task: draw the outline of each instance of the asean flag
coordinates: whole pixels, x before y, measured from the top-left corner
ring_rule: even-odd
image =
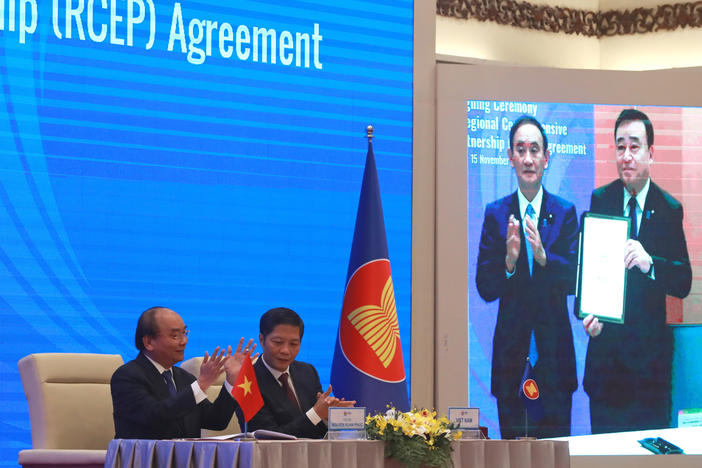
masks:
[[[232,390],[232,395],[239,404],[244,416],[246,422],[250,421],[262,407],[264,403],[259,389],[254,369],[250,357],[246,355],[240,371]]]
[[[345,291],[331,373],[331,381],[335,396],[357,401],[357,406],[365,406],[370,413],[386,410],[388,403],[405,412],[409,405],[399,328],[377,173],[372,145],[369,138],[368,149],[347,275]]]
[[[544,417],[544,410],[542,402],[540,399],[540,392],[537,384],[533,376],[533,369],[530,363],[529,359],[527,359],[525,368],[519,391],[519,396],[523,403],[529,419],[535,422],[539,422]]]

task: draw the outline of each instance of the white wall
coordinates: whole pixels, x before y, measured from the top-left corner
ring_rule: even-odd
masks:
[[[702,65],[702,29],[680,29],[673,31],[602,38],[600,42],[600,61],[601,69],[618,70],[648,70],[672,68],[693,67]]]
[[[509,26],[503,26],[496,23],[436,16],[436,54],[499,62],[508,64],[565,68],[583,68],[596,69],[600,67],[600,45],[596,38],[527,30]]]

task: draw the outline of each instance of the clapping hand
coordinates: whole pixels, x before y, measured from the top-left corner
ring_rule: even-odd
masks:
[[[343,398],[340,399],[334,396],[331,396],[332,388],[330,384],[328,388],[324,393],[318,392],[317,395],[317,401],[313,407],[318,416],[323,419],[328,419],[328,407],[353,407],[357,401],[353,400],[348,401]]]
[[[510,215],[508,223],[506,239],[506,257],[505,259],[506,269],[510,274],[514,271],[519,255],[521,245],[520,226],[520,222],[512,215]]]
[[[531,245],[534,259],[540,266],[545,267],[547,259],[545,250],[542,243],[539,232],[533,220],[528,216],[526,216],[525,221],[526,240]]]
[[[224,363],[224,370],[226,373],[226,378],[230,385],[235,385],[236,380],[242,367],[245,357],[249,356],[252,360],[258,358],[258,353],[252,355],[257,345],[252,338],[244,347],[244,339],[242,336],[235,351]],[[231,355],[231,347],[229,347],[229,352]]]
[[[229,360],[231,353],[231,347],[228,347],[226,354],[224,349],[220,350],[220,347],[216,347],[211,357],[206,350],[200,369],[200,374],[197,380],[200,389],[204,392],[214,383],[224,370],[225,363]]]

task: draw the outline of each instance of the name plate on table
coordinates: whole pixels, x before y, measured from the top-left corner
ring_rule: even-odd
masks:
[[[462,439],[477,439],[481,438],[481,434],[479,426],[479,408],[459,407],[448,407],[448,419],[457,426],[457,429],[462,431]]]
[[[328,439],[332,440],[347,439],[366,440],[365,424],[366,414],[366,407],[330,407],[328,411]]]

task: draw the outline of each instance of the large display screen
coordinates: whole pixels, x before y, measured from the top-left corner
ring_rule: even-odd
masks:
[[[0,101],[0,321],[3,335],[0,351],[0,465],[16,466],[17,450],[31,447],[28,412],[16,362],[31,352],[119,353],[127,361],[137,354],[132,340],[139,312],[158,304],[177,310],[192,331],[185,358],[201,355],[219,345],[235,344],[240,336],[258,338],[258,317],[269,308],[285,305],[297,311],[307,323],[299,359],[315,364],[324,385],[328,384],[367,145],[365,126],[375,125],[374,142],[408,383],[410,358],[410,271],[412,151],[413,1],[374,1],[370,16],[367,3],[352,0],[339,5],[317,0],[291,3],[277,0],[233,2],[156,0],[47,2],[0,2]]]
[[[685,215],[683,225],[694,275],[698,257],[702,251],[702,236],[695,221],[702,189],[696,169],[702,159],[702,107],[656,107],[631,104],[613,105],[481,100],[466,100],[465,105],[466,128],[468,269],[469,369],[470,405],[481,409],[481,424],[489,426],[491,434],[500,434],[495,398],[491,394],[491,365],[493,358],[493,336],[495,332],[499,301],[487,302],[481,298],[476,287],[475,273],[486,205],[518,190],[517,178],[508,158],[509,134],[512,123],[523,114],[534,117],[541,123],[548,139],[549,159],[542,181],[544,189],[574,204],[578,217],[590,208],[592,190],[618,178],[613,124],[623,108],[635,107],[650,116],[655,132],[655,157],[650,169],[652,180],[682,203]],[[581,322],[573,313],[573,296],[568,297],[568,315],[573,336],[577,368],[578,387],[573,397],[571,434],[577,435],[590,433],[589,400],[583,390],[582,383],[588,339]],[[677,411],[688,408],[702,397],[700,390],[686,387],[685,374],[696,360],[686,353],[685,333],[676,332],[671,423],[677,426]],[[683,300],[667,297],[667,323],[672,324],[699,323],[702,317],[696,297],[692,295]],[[523,363],[523,356],[515,357]]]

